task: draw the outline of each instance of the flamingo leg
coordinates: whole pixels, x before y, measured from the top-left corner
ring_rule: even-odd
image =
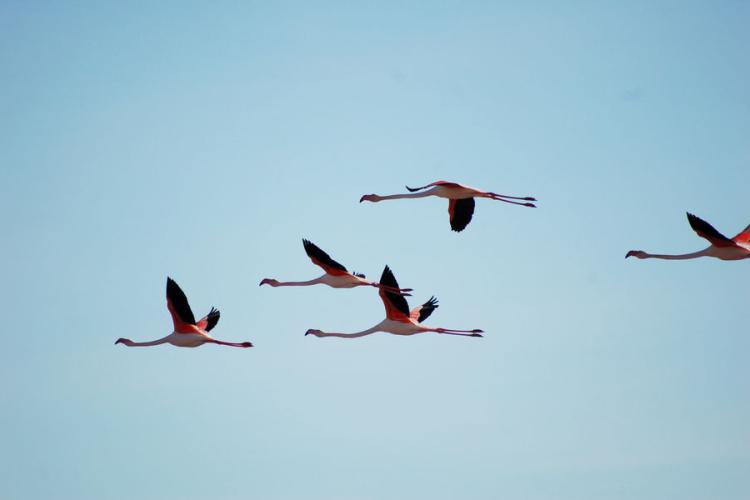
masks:
[[[533,197],[520,197],[504,195],[491,192],[487,193],[490,197],[495,198],[502,198],[518,200],[531,201],[538,201]]]
[[[522,206],[530,207],[534,208],[537,206],[532,203],[524,203],[512,201],[496,196],[490,196],[490,198],[496,201],[500,201],[505,202],[510,204],[514,204]],[[527,199],[525,198],[517,198],[520,199]],[[532,199],[534,198],[530,198],[528,199]]]
[[[377,283],[371,283],[372,286],[383,289],[389,292],[404,296],[411,296],[410,292],[414,290],[410,288],[397,288]]]
[[[481,333],[483,333],[483,331],[479,329],[469,330],[459,330],[440,328],[436,328],[431,330],[437,333],[444,334],[463,336],[478,337],[482,337]]]
[[[253,344],[250,342],[234,343],[216,340],[212,339],[207,342],[211,343],[228,346],[242,348],[246,348],[253,347]]]

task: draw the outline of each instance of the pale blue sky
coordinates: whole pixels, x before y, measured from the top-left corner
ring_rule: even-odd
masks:
[[[0,2],[0,150],[4,340],[0,358],[0,496],[4,499],[417,499],[630,500],[746,499],[750,465],[749,262],[679,262],[623,260],[627,249],[681,253],[703,248],[684,218],[689,209],[731,236],[750,223],[746,189],[750,182],[750,2],[509,2],[222,2],[196,3]],[[344,264],[376,279],[387,262],[403,286],[414,287],[413,306],[436,294],[441,304],[429,323],[454,328],[484,328],[486,338],[372,336],[352,341],[303,337],[306,328],[359,331],[383,319],[383,307],[373,290],[257,288],[261,277],[301,280],[319,275],[301,248],[306,236]],[[215,335],[228,341],[253,340],[255,349],[161,347],[137,350],[112,345],[118,336],[150,341],[172,330],[163,295],[166,275],[176,278],[198,315],[217,305],[223,313]],[[502,193],[537,196],[540,208],[533,210],[480,200],[472,224],[461,235],[450,232],[444,199],[357,204],[364,193],[390,194],[443,178]]]

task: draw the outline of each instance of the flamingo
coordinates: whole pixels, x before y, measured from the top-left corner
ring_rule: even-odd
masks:
[[[433,196],[449,199],[448,209],[451,228],[454,231],[459,232],[465,229],[472,219],[475,206],[474,198],[485,198],[533,208],[537,206],[527,201],[537,201],[532,197],[517,197],[497,194],[492,192],[485,192],[478,189],[447,181],[440,180],[424,186],[415,188],[405,187],[411,193],[382,196],[374,194],[369,194],[361,196],[360,203],[364,201],[377,202],[385,200],[409,198],[419,198]],[[524,203],[509,200],[523,200],[528,202]]]
[[[639,250],[632,250],[626,253],[625,259],[632,256],[641,259],[652,258],[672,260],[683,260],[704,257],[712,257],[724,260],[737,260],[750,258],[750,224],[741,232],[731,239],[724,236],[709,223],[690,213],[687,213],[688,222],[692,228],[699,236],[707,240],[712,244],[707,248],[698,252],[676,255],[664,255],[652,254]]]
[[[168,277],[166,291],[168,309],[172,317],[174,325],[174,332],[163,338],[148,342],[137,342],[124,338],[119,338],[114,344],[123,344],[129,347],[136,347],[151,346],[168,343],[178,347],[197,347],[206,343],[210,343],[234,347],[247,348],[254,346],[251,342],[234,343],[217,340],[211,337],[208,332],[214,328],[220,319],[220,312],[212,307],[209,313],[199,321],[196,322],[186,296],[174,280]]]
[[[334,288],[351,288],[359,286],[370,286],[378,288],[384,286],[379,283],[367,280],[364,274],[354,272],[350,272],[342,265],[334,260],[325,252],[308,240],[302,239],[305,251],[312,262],[322,268],[326,274],[312,280],[299,282],[281,282],[275,279],[265,278],[260,282],[259,286],[267,284],[273,287],[286,286],[309,286],[319,284],[324,284]],[[404,289],[389,287],[389,291],[409,296],[408,292],[412,291],[412,289],[406,288]]]
[[[437,300],[434,296],[420,306],[410,311],[407,300],[401,295],[391,292],[386,288],[381,288],[379,294],[385,307],[386,319],[369,329],[355,333],[331,333],[313,329],[308,329],[305,335],[313,335],[317,337],[330,337],[355,338],[365,336],[380,331],[398,335],[412,335],[421,333],[432,332],[443,334],[473,337],[482,337],[483,331],[479,329],[469,330],[459,330],[429,327],[422,324],[438,306]],[[394,289],[398,288],[398,284],[390,268],[386,266],[379,281]]]

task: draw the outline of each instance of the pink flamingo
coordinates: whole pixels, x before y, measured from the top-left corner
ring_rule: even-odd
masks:
[[[741,232],[731,239],[724,236],[709,223],[690,213],[686,213],[690,225],[697,234],[711,243],[709,247],[700,251],[686,254],[670,255],[650,254],[640,250],[632,250],[627,252],[625,259],[632,256],[640,259],[653,258],[671,260],[683,260],[704,257],[712,257],[724,260],[737,260],[750,258],[750,225]]]
[[[432,196],[450,199],[448,208],[451,230],[459,232],[466,228],[472,219],[475,206],[474,198],[485,198],[528,207],[537,207],[527,201],[537,201],[532,197],[517,197],[497,194],[492,192],[488,192],[456,183],[440,180],[421,187],[415,188],[406,187],[410,194],[401,194],[382,196],[374,194],[368,194],[361,197],[360,202],[365,201],[376,202],[394,199],[417,198]],[[524,203],[510,200],[523,200],[528,202]],[[428,188],[432,188],[425,191],[421,191]]]
[[[410,311],[407,300],[401,295],[391,292],[381,287],[379,294],[386,309],[386,319],[369,329],[355,333],[331,333],[313,329],[308,330],[304,335],[313,335],[317,337],[330,337],[355,338],[365,336],[380,331],[398,335],[412,335],[421,333],[432,332],[443,334],[473,337],[482,337],[483,331],[478,329],[470,330],[459,330],[429,327],[422,324],[438,306],[436,297],[432,297],[422,305]],[[379,281],[397,290],[398,284],[390,268],[386,266]]]
[[[384,286],[379,283],[367,280],[364,274],[354,272],[350,272],[342,265],[333,259],[325,252],[308,240],[303,239],[303,246],[308,256],[313,262],[324,270],[325,274],[312,280],[297,282],[281,282],[275,279],[265,278],[260,282],[259,286],[267,284],[273,287],[286,286],[310,286],[318,284],[324,284],[334,288],[351,288],[359,286],[369,286],[380,288]],[[412,291],[412,288],[400,289],[390,287],[389,290],[395,293],[409,296],[408,292]]]
[[[220,312],[213,307],[204,318],[196,322],[186,296],[174,280],[168,277],[166,291],[168,308],[173,320],[174,330],[170,335],[154,341],[146,342],[137,342],[124,338],[119,338],[114,344],[123,344],[129,347],[135,347],[152,346],[167,343],[179,347],[197,347],[206,343],[210,343],[234,347],[247,348],[254,346],[251,342],[234,343],[217,340],[211,337],[208,332],[214,328],[220,319]]]

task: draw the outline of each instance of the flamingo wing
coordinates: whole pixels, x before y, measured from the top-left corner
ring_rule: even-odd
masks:
[[[325,252],[308,240],[303,239],[303,245],[306,252],[314,264],[320,266],[327,273],[333,275],[342,275],[349,274],[346,268],[342,265],[334,260]]]
[[[731,239],[736,243],[743,243],[747,244],[750,243],[750,225],[748,225],[745,229],[734,237]]]
[[[188,301],[187,297],[175,281],[168,277],[166,290],[167,302],[168,308],[173,320],[175,332],[182,333],[188,333],[193,331],[189,326],[194,326],[196,322]]]
[[[433,296],[426,302],[420,306],[412,310],[410,314],[410,317],[419,323],[421,323],[429,317],[432,313],[438,306],[436,297]]]
[[[408,303],[405,298],[401,295],[386,291],[384,287],[380,287],[379,294],[384,304],[386,311],[386,318],[393,320],[404,320],[410,318],[410,313]],[[380,284],[395,289],[400,288],[390,268],[386,265],[380,279]]]
[[[448,208],[450,219],[451,229],[454,231],[459,232],[465,229],[472,219],[475,207],[475,202],[474,198],[467,198],[463,199],[450,199]]]
[[[735,242],[723,235],[710,224],[702,219],[690,213],[687,213],[687,217],[690,225],[695,232],[701,237],[706,239],[713,245],[719,247],[727,247],[736,246]]]
[[[207,315],[197,322],[197,326],[201,329],[207,332],[214,328],[218,322],[220,318],[220,311],[212,307],[210,311]]]

